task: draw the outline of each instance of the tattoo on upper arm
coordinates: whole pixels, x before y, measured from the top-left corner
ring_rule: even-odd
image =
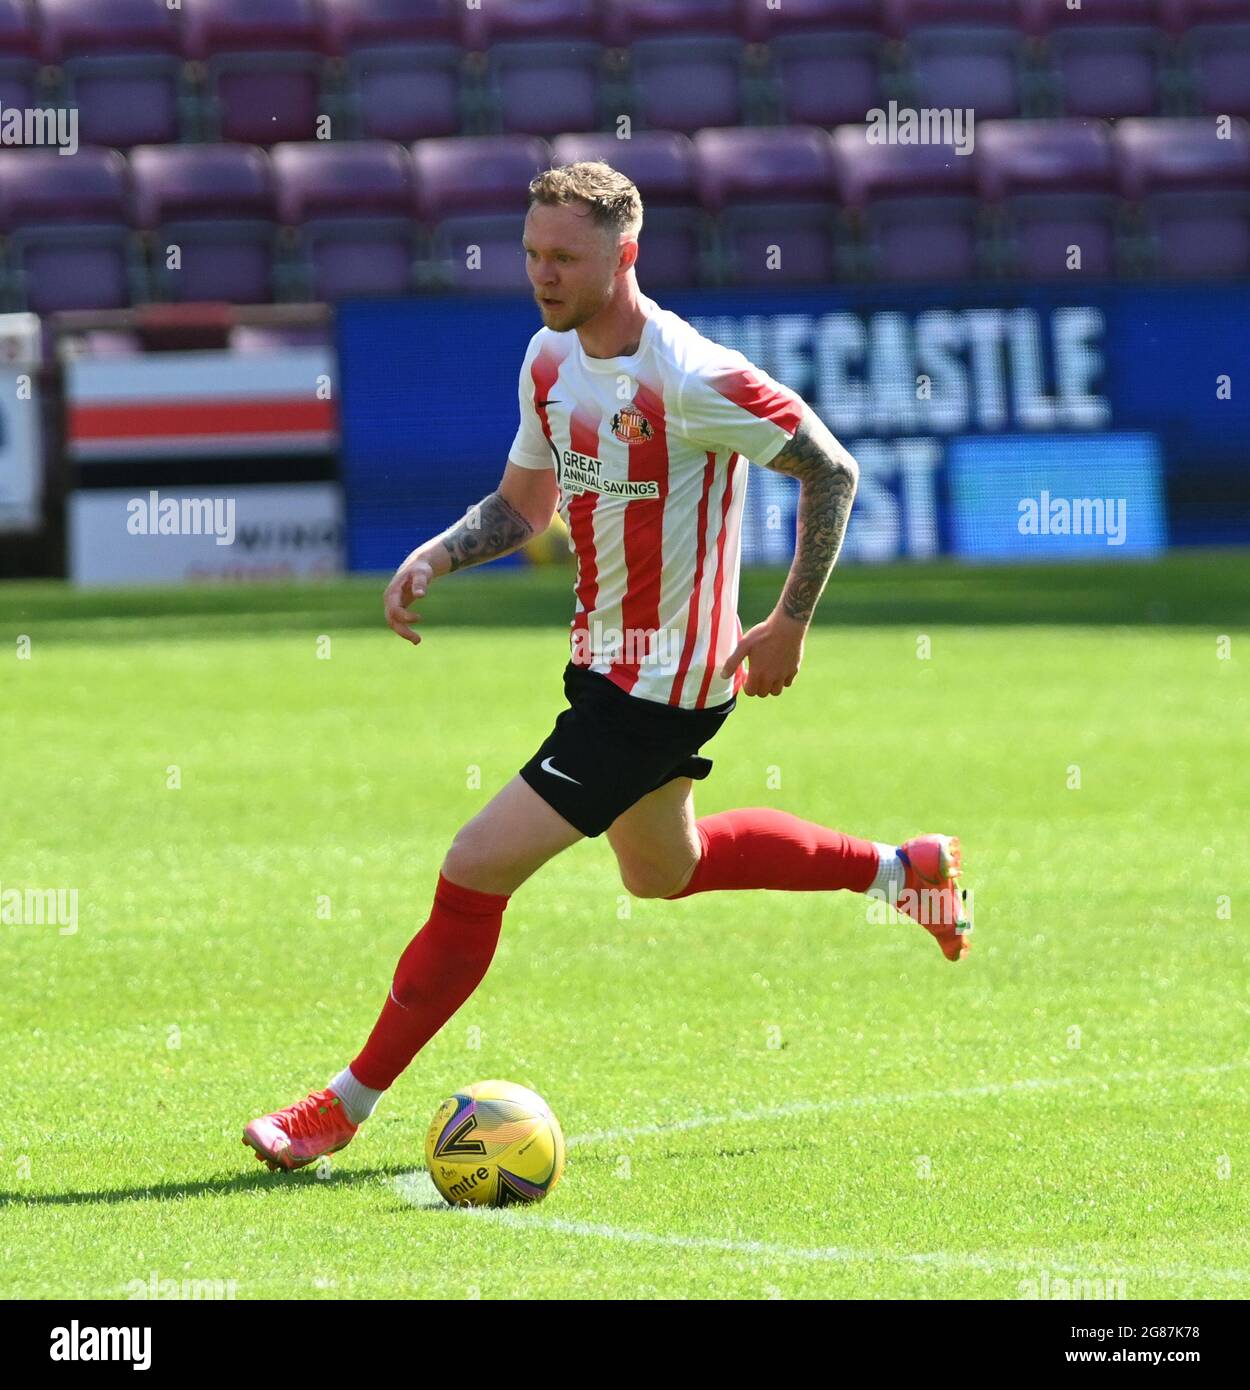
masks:
[[[858,471],[854,461],[808,407],[792,439],[766,467],[796,477],[801,485],[794,559],[782,597],[782,606],[787,615],[801,622],[809,622],[841,547],[857,485]]]
[[[450,559],[450,572],[509,553],[531,537],[534,527],[496,491],[470,509],[466,516],[441,538]]]

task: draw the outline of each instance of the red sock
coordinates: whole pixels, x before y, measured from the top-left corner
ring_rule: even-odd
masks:
[[[695,822],[703,851],[690,882],[673,899],[717,889],[775,889],[805,891],[851,890],[865,893],[872,884],[879,863],[875,843],[849,836],[771,808],[735,809],[709,816]]]
[[[388,998],[364,1048],[351,1065],[351,1071],[365,1087],[387,1090],[418,1052],[467,999],[485,975],[495,951],[508,896],[483,893],[449,882],[440,872],[431,917],[406,948],[397,966]]]

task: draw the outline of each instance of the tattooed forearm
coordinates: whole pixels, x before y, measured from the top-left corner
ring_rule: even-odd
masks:
[[[858,468],[853,457],[843,449],[809,407],[790,443],[766,466],[798,478],[801,484],[795,554],[780,604],[785,614],[803,623],[809,622],[840,550],[847,525],[858,480]]]
[[[508,554],[526,542],[534,533],[533,525],[496,492],[491,494],[469,510],[463,519],[439,537],[450,559],[450,572]]]

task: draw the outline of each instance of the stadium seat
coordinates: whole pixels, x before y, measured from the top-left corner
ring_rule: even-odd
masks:
[[[459,134],[465,127],[462,91],[463,50],[460,41],[464,7],[455,0],[325,0],[324,46],[342,65],[342,86],[328,94],[337,119],[340,112],[351,136],[408,142],[419,138]]]
[[[350,53],[347,66],[348,125],[354,136],[409,141],[414,139],[459,134],[464,127],[461,72],[464,54],[457,45],[446,43],[358,48]]]
[[[1113,156],[1106,129],[1100,122],[1056,120],[1024,122],[985,122],[977,127],[976,171],[982,198],[1002,212],[1006,223],[999,231],[1010,253],[998,268],[1032,278],[1101,277],[1113,274],[1118,203]],[[1069,268],[1069,247],[1079,247],[1080,268]]]
[[[711,232],[708,216],[696,202],[693,144],[687,136],[672,132],[640,132],[626,141],[603,133],[561,135],[552,142],[552,161],[555,166],[582,161],[606,161],[636,183],[644,204],[644,225],[638,264],[640,277],[647,285],[664,286],[692,285],[700,281]]]
[[[908,281],[962,279],[978,274],[978,213],[973,156],[959,156],[947,145],[868,144],[866,126],[841,126],[833,132],[836,179],[842,202],[850,210],[859,236],[856,272],[873,277]]]
[[[1164,81],[1170,44],[1159,24],[1163,16],[1158,0],[1098,0],[1098,4],[1073,11],[1064,0],[1034,0],[1036,29],[1045,36],[1059,107],[1065,115],[1111,118],[1153,114],[1164,106]]]
[[[829,32],[844,31],[879,31],[883,20],[881,0],[785,0],[782,5],[771,7],[762,0],[747,0],[742,12],[742,34],[751,42],[770,42],[776,37],[809,30]]]
[[[493,44],[487,56],[488,86],[492,110],[491,125],[498,131],[552,136],[563,131],[592,130],[600,127],[600,75],[604,58],[604,47],[592,42],[526,40]]]
[[[434,230],[430,265],[427,269],[429,287],[468,293],[531,293],[526,271],[522,241],[524,222],[524,212],[496,214],[469,214],[450,217],[440,222]]]
[[[510,40],[543,38],[554,41],[601,40],[604,36],[605,6],[598,0],[490,0],[477,11],[465,11],[468,27],[466,39],[470,47],[484,48]]]
[[[24,108],[36,103],[39,62],[39,43],[33,15],[23,0],[0,0],[0,101],[5,107]]]
[[[82,148],[73,157],[46,150],[0,151],[0,229],[7,242],[8,308],[43,313],[69,309],[114,309],[130,306],[140,267],[128,225],[126,164],[116,151]]]
[[[1192,119],[1127,119],[1117,123],[1111,135],[1122,194],[1136,206],[1151,249],[1149,268],[1157,273],[1180,276],[1242,275],[1250,272],[1250,123],[1240,118],[1232,124],[1230,139],[1218,139],[1216,124],[1207,118]]]
[[[164,0],[93,0],[86,6],[79,0],[40,0],[43,52],[47,62],[61,65],[64,81],[63,102],[79,112],[79,139],[83,143],[128,147],[137,144],[178,140],[182,127],[180,32],[177,11],[170,10]]]
[[[701,128],[737,125],[741,117],[744,45],[735,37],[711,35],[641,39],[629,48],[629,83],[633,121],[638,127],[692,132]]]
[[[1250,116],[1250,22],[1238,24],[1201,25],[1190,30],[1186,35],[1183,47],[1194,90],[1197,111],[1214,115],[1227,114]]]
[[[772,77],[778,91],[780,116],[788,124],[831,126],[864,121],[867,112],[884,104],[884,96],[881,79],[882,40],[879,34],[869,30],[836,30],[785,33],[773,39],[770,45]]]
[[[648,36],[684,33],[713,34],[738,34],[744,12],[754,0],[744,6],[740,0],[604,0],[606,35],[611,43],[625,45]]]
[[[549,164],[549,150],[545,140],[519,135],[424,140],[412,146],[418,206],[426,222],[433,223],[432,260],[426,271],[432,285],[469,292],[527,291],[522,236],[529,181]]]
[[[271,151],[279,218],[283,225],[296,230],[298,257],[296,272],[287,279],[280,297],[299,300],[335,300],[351,296],[403,294],[413,291],[413,268],[420,251],[416,243],[412,163],[407,150],[395,143],[362,141],[327,144],[318,142],[277,145]]]
[[[422,44],[436,42],[459,42],[461,35],[461,16],[466,12],[462,0],[323,0],[323,45],[327,52],[342,57],[356,47],[373,47],[390,44]]]
[[[887,0],[886,15],[891,32],[905,40],[906,68],[910,105],[929,108],[973,108],[978,120],[1017,116],[1023,108],[1025,51],[1022,0]]]
[[[431,222],[453,214],[525,211],[529,181],[549,165],[549,147],[541,138],[518,135],[504,135],[489,137],[456,137],[418,141],[412,146],[418,206],[423,217]]]
[[[736,284],[771,285],[811,283],[835,279],[836,215],[833,144],[829,134],[817,128],[788,127],[775,129],[725,129],[700,131],[694,138],[697,183],[705,208],[717,214],[719,277]]]
[[[130,153],[135,223],[150,235],[153,278],[158,297],[169,301],[220,300],[237,303],[263,303],[272,300],[276,229],[272,171],[264,151],[245,145],[141,146]],[[178,248],[180,265],[169,264],[172,247]]]
[[[210,95],[204,114],[208,135],[229,141],[266,144],[315,138],[322,108],[321,93],[320,15],[314,0],[195,0],[195,4],[183,6],[185,47],[189,56],[205,61]]]

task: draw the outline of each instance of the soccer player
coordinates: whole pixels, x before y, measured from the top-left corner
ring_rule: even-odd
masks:
[[[858,478],[857,464],[798,395],[642,294],[635,275],[643,206],[633,182],[604,163],[584,162],[546,171],[531,183],[523,238],[528,274],[544,324],[529,343],[520,375],[520,424],[498,489],[404,559],[384,594],[386,620],[397,635],[417,645],[415,606],[444,575],[512,552],[546,530],[558,505],[577,555],[576,600],[564,689],[568,705],[529,762],[456,835],[441,865],[430,917],[400,957],[383,1010],[362,1051],[326,1088],[247,1125],[243,1138],[271,1168],[296,1169],[346,1145],[416,1054],[470,996],[491,963],[510,895],[549,860],[583,838],[607,834],[625,887],[638,897],[676,899],[716,890],[769,889],[874,893],[924,924],[952,962],[968,952],[957,837],[923,834],[897,847],[840,833],[773,808],[737,809],[695,819],[693,786],[712,766],[699,752],[733,711],[737,695],[780,696],[799,674],[807,628],[843,540]],[[800,481],[794,560],[776,608],[744,635],[737,615],[740,533],[748,460]]]

